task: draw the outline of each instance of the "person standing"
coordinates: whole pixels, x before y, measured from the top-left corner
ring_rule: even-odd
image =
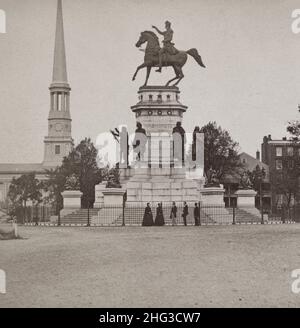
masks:
[[[175,226],[176,225],[177,211],[177,207],[175,202],[173,202],[173,205],[172,205],[170,217],[172,221],[172,226]]]
[[[162,205],[162,203],[158,203],[158,205],[156,211],[155,225],[158,226],[164,226],[165,224],[163,212]]]
[[[143,226],[153,226],[154,224],[152,211],[150,205],[150,203],[147,203],[147,205],[145,209],[142,225]]]
[[[184,206],[182,215],[185,227],[186,225],[187,227],[187,221],[186,219],[189,213],[188,210],[188,206],[186,202],[184,202]]]
[[[195,226],[199,226],[200,224],[200,210],[198,206],[198,203],[195,203],[194,214]]]

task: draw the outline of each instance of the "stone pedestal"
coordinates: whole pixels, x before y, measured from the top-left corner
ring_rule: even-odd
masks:
[[[236,212],[238,217],[239,212],[243,218],[244,223],[245,222],[261,222],[261,219],[262,220],[260,211],[255,207],[255,197],[257,193],[254,190],[250,189],[241,189],[237,191],[236,190],[237,202],[237,208]],[[264,218],[264,221],[267,221],[267,218]]]
[[[254,190],[250,189],[241,189],[237,191],[236,190],[237,202],[237,207],[242,207],[251,208],[249,207],[255,208],[255,197],[257,193]]]
[[[117,206],[122,206],[123,204],[124,195],[126,192],[127,191],[122,188],[107,188],[103,190],[102,191],[102,192],[104,196],[104,206],[110,206],[114,205]]]
[[[201,196],[201,202],[206,206],[221,206],[225,207],[224,202],[224,195],[225,191],[223,187],[219,186],[221,187],[207,187],[203,188],[200,190]]]
[[[169,203],[173,201],[193,203],[200,201],[200,189],[202,175],[195,171],[193,177],[187,175],[186,167],[182,166],[182,161],[174,159],[173,134],[173,130],[178,122],[182,122],[183,116],[187,109],[179,100],[180,91],[177,87],[169,86],[147,86],[139,89],[139,101],[136,105],[131,107],[136,117],[136,121],[141,123],[146,131],[148,142],[142,163],[136,164],[131,172],[125,169],[122,173],[122,182],[127,191],[127,202],[132,203],[160,202]],[[188,149],[188,143],[185,148]]]
[[[105,181],[101,183],[100,184],[95,186],[95,199],[94,208],[102,208],[104,204],[104,196],[102,191],[106,189],[106,187],[107,181]]]
[[[71,190],[69,191],[65,191],[62,193],[63,199],[63,203],[64,209],[80,209],[81,207],[81,202],[82,192],[77,190]]]

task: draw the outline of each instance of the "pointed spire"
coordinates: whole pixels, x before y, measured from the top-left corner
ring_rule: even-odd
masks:
[[[53,80],[52,84],[68,84],[67,69],[66,60],[65,45],[64,34],[63,17],[62,4],[62,0],[58,0],[57,11],[56,31],[55,44],[54,60],[53,75]]]

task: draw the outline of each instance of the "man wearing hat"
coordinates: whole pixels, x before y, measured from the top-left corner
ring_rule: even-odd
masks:
[[[159,52],[159,66],[158,70],[155,71],[157,72],[161,72],[162,70],[162,58],[163,54],[167,54],[174,55],[178,52],[177,51],[174,47],[174,43],[172,43],[174,31],[171,29],[171,23],[168,21],[165,22],[166,31],[160,31],[156,26],[152,26],[158,33],[164,36],[163,45]]]

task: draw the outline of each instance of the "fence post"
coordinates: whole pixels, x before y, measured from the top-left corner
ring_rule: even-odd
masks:
[[[236,213],[235,209],[235,207],[236,209],[235,204],[233,204],[233,223],[231,224],[235,225],[236,223]]]
[[[199,208],[199,226],[201,226],[201,203],[199,200],[199,206],[198,204]]]
[[[58,223],[57,221],[58,226],[61,226],[61,221],[60,212],[60,208],[58,203],[57,201],[56,207],[58,211]]]
[[[263,226],[264,222],[264,218],[263,207],[261,203],[261,223]]]
[[[281,210],[282,214],[281,217],[282,215],[282,222],[284,225],[285,221],[285,215],[284,206],[281,207],[282,212]]]
[[[90,227],[90,205],[88,200],[88,218],[87,227]]]
[[[122,226],[125,227],[125,200],[123,201],[122,212]]]

